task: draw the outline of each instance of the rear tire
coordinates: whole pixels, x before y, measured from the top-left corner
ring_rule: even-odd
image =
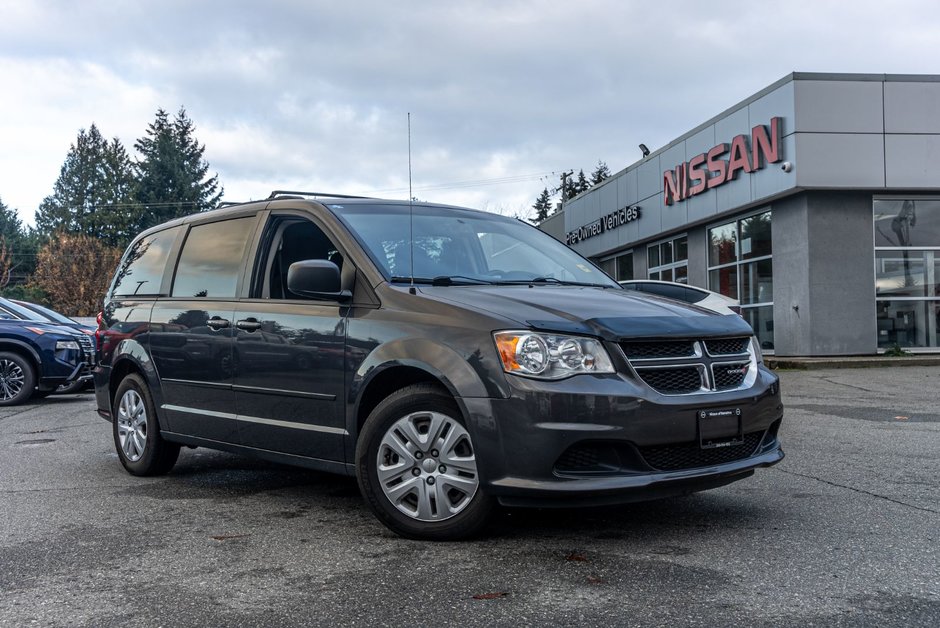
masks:
[[[113,438],[117,453],[122,464],[129,473],[139,476],[163,475],[170,471],[177,459],[180,451],[180,445],[165,441],[161,436],[153,402],[149,389],[143,378],[136,374],[130,374],[122,380],[115,395],[112,411]]]
[[[358,483],[363,496],[378,519],[394,532],[406,538],[441,541],[461,540],[477,535],[485,528],[494,509],[494,500],[485,494],[480,483],[474,448],[454,399],[439,387],[429,384],[416,384],[398,391],[379,403],[367,419],[360,435],[356,454]]]
[[[18,353],[8,352],[0,352],[0,406],[13,406],[26,402],[33,394],[36,383],[36,370],[30,361]]]

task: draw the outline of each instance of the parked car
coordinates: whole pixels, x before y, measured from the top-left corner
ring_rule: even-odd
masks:
[[[703,307],[722,314],[734,314],[741,315],[741,308],[737,300],[718,293],[694,286],[674,282],[654,280],[627,280],[618,282],[624,289],[637,291],[669,298]]]
[[[22,404],[32,397],[41,397],[49,394],[61,385],[67,385],[76,380],[84,370],[89,368],[88,353],[83,352],[81,340],[85,335],[77,334],[70,329],[46,323],[13,318],[4,312],[0,312],[0,407]]]
[[[750,327],[742,318],[624,290],[590,262],[546,234],[518,220],[458,207],[334,196],[317,198],[275,193],[268,200],[236,205],[172,221],[143,232],[129,245],[106,296],[98,334],[100,360],[94,371],[98,413],[112,423],[112,437],[121,464],[133,475],[159,475],[173,468],[181,445],[203,446],[356,477],[367,504],[384,524],[401,536],[436,540],[465,538],[482,530],[495,506],[599,505],[682,494],[732,483],[784,458],[777,436],[783,413],[778,378],[764,366]]]
[[[83,359],[87,366],[71,383],[60,385],[54,392],[58,394],[69,394],[77,392],[92,384],[92,375],[91,368],[94,363],[94,343],[92,339],[96,331],[95,327],[85,325],[42,305],[19,300],[0,298],[0,316],[5,315],[22,320],[29,320],[45,322],[62,327],[69,328],[80,334],[79,339],[83,351],[86,355]]]

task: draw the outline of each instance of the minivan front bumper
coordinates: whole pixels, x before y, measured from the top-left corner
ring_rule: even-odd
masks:
[[[484,489],[505,505],[550,506],[599,505],[628,502],[689,493],[723,485],[750,476],[756,468],[771,466],[784,458],[777,435],[783,412],[777,376],[761,366],[754,384],[745,390],[670,396],[660,395],[638,380],[625,375],[581,375],[554,383],[509,376],[511,395],[505,399],[461,398],[466,411]],[[702,448],[699,418],[703,412],[726,410],[738,413],[743,442],[733,438],[709,448]]]

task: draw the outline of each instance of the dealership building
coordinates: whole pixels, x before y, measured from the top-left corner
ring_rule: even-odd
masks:
[[[910,351],[940,351],[940,76],[792,73],[568,201],[560,211],[541,223],[541,228],[593,260],[616,279],[660,279],[703,287],[738,299],[765,351],[781,356],[869,355],[897,346]]]

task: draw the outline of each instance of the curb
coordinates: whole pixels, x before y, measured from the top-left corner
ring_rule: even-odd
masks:
[[[808,370],[842,368],[861,368],[923,366],[940,366],[940,356],[935,355],[925,356],[915,356],[890,357],[880,356],[821,357],[816,358],[784,357],[778,358],[765,356],[764,361],[767,366],[772,369],[799,370]]]

